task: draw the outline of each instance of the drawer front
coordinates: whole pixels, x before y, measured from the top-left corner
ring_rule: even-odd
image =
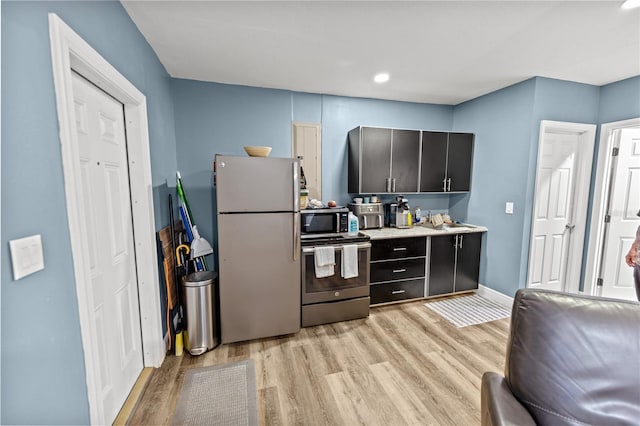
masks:
[[[411,259],[392,261],[378,262],[370,264],[370,282],[373,283],[414,278],[423,277],[425,276],[425,258],[419,258],[417,259]]]
[[[302,306],[301,317],[302,327],[306,327],[336,322],[368,317],[369,313],[370,297],[359,298],[327,303],[320,303]]]
[[[371,252],[371,261],[379,260],[426,256],[426,237],[410,237],[408,238],[400,238],[377,240],[370,241],[372,245]]]
[[[417,279],[391,283],[371,285],[370,294],[371,300],[371,304],[376,304],[424,297],[424,279]]]

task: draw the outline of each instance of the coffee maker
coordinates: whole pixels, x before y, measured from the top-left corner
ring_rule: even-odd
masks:
[[[385,226],[390,227],[396,227],[396,221],[397,203],[384,203],[384,222]]]
[[[385,210],[385,225],[391,227],[402,228],[406,228],[410,227],[409,222],[410,207],[408,203],[408,200],[401,195],[398,195],[395,202],[385,204],[384,208]]]

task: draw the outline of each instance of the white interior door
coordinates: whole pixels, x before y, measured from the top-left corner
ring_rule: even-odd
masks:
[[[591,168],[592,155],[595,132],[595,126],[569,123],[542,122],[533,209],[527,287],[574,292],[578,291],[585,222],[589,183],[588,172]]]
[[[636,300],[635,289],[631,269],[625,262],[625,256],[634,240],[637,228],[640,223],[640,218],[636,215],[640,207],[640,127],[617,129],[614,134],[618,151],[612,166],[609,206],[608,212],[609,220],[605,232],[601,275],[602,283],[600,296]]]
[[[98,397],[104,423],[112,423],[127,397],[143,367],[141,336],[131,208],[123,105],[74,72],[73,78],[76,130],[78,141],[77,165],[82,177],[78,191],[82,194],[83,242],[87,263],[84,267],[88,278],[87,296],[91,322],[94,365],[98,367],[95,393]]]
[[[321,133],[320,124],[312,123],[293,123],[293,158],[300,158],[300,164],[303,168],[310,197],[321,200],[322,199],[321,176],[322,167],[321,154]]]

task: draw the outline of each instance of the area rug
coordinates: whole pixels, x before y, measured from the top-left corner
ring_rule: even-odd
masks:
[[[257,393],[253,360],[242,361],[215,366],[189,370],[185,372],[184,381],[172,420],[171,425],[220,425],[249,426],[258,425],[257,412]]]
[[[425,303],[426,307],[434,311],[458,328],[479,324],[496,320],[510,317],[511,310],[488,299],[482,297],[476,294],[450,298]]]

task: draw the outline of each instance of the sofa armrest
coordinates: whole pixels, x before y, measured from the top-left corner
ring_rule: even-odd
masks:
[[[481,388],[481,423],[484,426],[511,425],[516,426],[525,426],[529,425],[536,426],[535,422],[527,410],[515,397],[512,393],[508,385],[504,376],[494,372],[485,372],[482,377]]]

